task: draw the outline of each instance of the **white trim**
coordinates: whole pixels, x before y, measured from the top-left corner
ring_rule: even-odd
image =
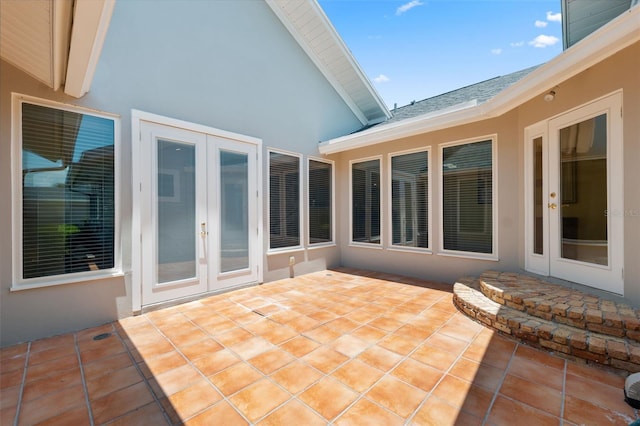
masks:
[[[325,159],[312,156],[307,157],[306,190],[306,213],[307,222],[306,226],[305,243],[308,248],[323,246],[335,245],[335,207],[336,203],[335,196],[335,162],[332,160]],[[331,191],[331,203],[330,220],[331,228],[330,233],[331,237],[331,241],[316,243],[311,243],[310,232],[310,219],[309,198],[310,190],[309,192],[310,180],[309,175],[310,167],[309,165],[310,161],[314,161],[331,165],[330,187]]]
[[[73,24],[69,49],[66,79],[64,92],[68,95],[80,98],[90,90],[91,85],[106,36],[116,0],[75,0],[74,8]]]
[[[385,193],[383,190],[385,185],[385,176],[383,164],[383,155],[377,155],[358,159],[350,160],[348,169],[349,177],[349,230],[348,245],[354,247],[365,247],[382,249],[385,247],[384,224],[385,214],[382,206]],[[379,244],[353,241],[353,177],[352,168],[353,164],[366,162],[373,160],[377,160],[379,164],[380,178],[380,184],[381,188],[379,189],[380,207],[380,216],[379,220],[380,224],[380,240]]]
[[[387,204],[387,216],[390,222],[388,227],[388,249],[396,251],[405,251],[423,253],[432,253],[433,247],[433,242],[432,237],[433,233],[432,220],[432,199],[433,187],[432,178],[433,174],[432,159],[432,146],[424,146],[417,148],[389,153],[387,162],[389,175],[387,184],[389,192],[389,201]],[[428,181],[427,186],[427,217],[428,247],[412,247],[397,245],[393,245],[393,228],[392,224],[393,218],[393,186],[392,182],[393,178],[393,172],[392,161],[394,157],[416,153],[427,152],[427,177]]]
[[[289,151],[269,147],[267,150],[267,195],[267,206],[268,212],[267,216],[268,220],[268,228],[269,230],[267,238],[267,254],[284,253],[291,251],[304,250],[304,237],[305,233],[303,200],[305,199],[304,195],[303,174],[303,155]],[[275,153],[298,158],[298,162],[299,168],[298,172],[299,195],[298,206],[299,212],[299,227],[298,231],[299,243],[298,245],[275,248],[270,248],[271,240],[270,226],[271,222],[270,207],[270,201],[271,195],[270,191],[271,185],[270,186],[271,174],[270,153]]]
[[[59,90],[64,81],[67,69],[69,49],[72,24],[73,6],[73,1],[51,1],[52,27],[52,87],[54,91]]]
[[[12,227],[12,276],[11,291],[23,289],[44,287],[79,282],[83,282],[123,275],[122,267],[121,226],[121,181],[120,177],[121,173],[120,159],[121,155],[120,117],[115,114],[98,111],[76,106],[16,93],[12,93],[11,124],[11,142],[12,160],[11,167],[12,215],[11,219]],[[22,116],[21,107],[23,103],[35,104],[53,109],[68,111],[84,115],[89,115],[113,121],[114,131],[114,252],[114,267],[106,270],[79,272],[25,279],[23,278],[22,237],[23,224],[22,220],[23,192],[22,181]]]
[[[640,8],[636,7],[621,15],[548,62],[538,68],[488,101],[477,106],[465,108],[451,112],[426,114],[415,118],[380,126],[350,135],[321,142],[319,149],[322,154],[331,154],[420,134],[488,119],[500,116],[578,74],[640,40]]]
[[[490,134],[482,136],[438,144],[439,155],[438,156],[438,163],[439,171],[438,175],[439,195],[439,214],[440,218],[439,225],[439,248],[437,252],[438,255],[445,255],[465,257],[477,259],[495,260],[499,260],[498,247],[499,230],[497,225],[498,221],[498,178],[497,174],[498,168],[498,134]],[[491,140],[492,152],[492,253],[479,253],[444,249],[444,222],[443,218],[444,200],[444,193],[443,189],[444,179],[444,174],[442,169],[444,165],[443,154],[444,148],[454,146],[485,142]]]

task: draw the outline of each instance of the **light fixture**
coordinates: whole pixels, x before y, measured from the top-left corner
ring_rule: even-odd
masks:
[[[555,98],[556,92],[552,90],[550,91],[544,95],[544,99],[546,102],[550,102],[554,100]]]

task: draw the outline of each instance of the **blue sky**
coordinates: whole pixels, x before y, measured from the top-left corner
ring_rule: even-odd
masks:
[[[562,52],[560,0],[317,0],[389,108],[393,108],[394,103],[403,106],[414,100],[420,100],[485,80],[546,62]]]

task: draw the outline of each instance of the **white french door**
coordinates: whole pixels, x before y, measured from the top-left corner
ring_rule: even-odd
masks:
[[[257,145],[215,136],[206,133],[150,122],[140,121],[140,153],[141,161],[140,210],[142,306],[180,299],[258,281],[258,224]]]
[[[525,129],[526,240],[526,270],[563,279],[619,294],[623,294],[623,215],[615,213],[623,210],[622,169],[622,121],[621,117],[622,93],[615,93],[544,122],[538,123]]]

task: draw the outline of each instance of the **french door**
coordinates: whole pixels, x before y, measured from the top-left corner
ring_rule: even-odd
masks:
[[[141,121],[140,126],[141,135],[140,146],[142,165],[140,193],[141,230],[142,306],[183,298],[258,281],[258,256],[257,145],[176,127]]]
[[[544,122],[538,123],[525,129],[526,240],[526,270],[563,279],[619,294],[623,294],[623,214],[623,202],[621,93],[615,93]]]

